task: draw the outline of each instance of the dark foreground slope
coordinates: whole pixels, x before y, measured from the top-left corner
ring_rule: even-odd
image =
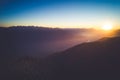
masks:
[[[116,37],[112,38],[104,38],[94,42],[84,43],[71,48],[65,51],[59,53],[53,54],[48,57],[44,59],[28,57],[23,57],[15,56],[11,57],[8,55],[6,56],[9,56],[5,58],[5,56],[0,56],[0,80],[120,80],[120,76],[119,78],[120,72],[120,37]]]
[[[79,43],[85,42],[89,40],[89,41],[93,41],[102,37],[102,34],[99,32],[93,29],[67,29],[49,28],[42,27],[28,26],[12,26],[14,27],[3,28],[5,27],[0,27],[0,80],[40,80],[53,79],[48,77],[50,76],[53,77],[47,73],[45,72],[50,72],[48,71],[52,70],[47,64],[43,64],[46,62],[41,58],[43,58],[49,55],[53,55],[51,54],[55,52],[61,51]],[[49,73],[51,74],[55,73],[53,72],[55,71],[51,72]],[[96,33],[97,32],[99,33]]]
[[[112,38],[106,38],[96,41],[97,42],[84,43],[71,48],[63,52],[55,54],[56,55],[49,56],[47,63],[47,69],[49,70],[46,70],[47,78],[47,80],[116,80],[120,79],[120,45],[120,37],[116,37]]]

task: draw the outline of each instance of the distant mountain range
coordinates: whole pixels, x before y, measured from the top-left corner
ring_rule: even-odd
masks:
[[[0,45],[1,50],[0,52],[5,54],[6,53],[12,53],[9,55],[17,55],[37,57],[44,57],[53,53],[65,50],[66,49],[83,42],[89,41],[93,41],[98,39],[102,37],[102,34],[100,32],[96,33],[96,30],[92,29],[69,29],[51,28],[42,27],[28,26],[13,26],[6,28],[0,27]]]
[[[1,51],[0,49],[0,80],[119,80],[120,78],[119,76],[120,72],[120,44],[119,29],[116,33],[116,36],[112,37],[107,37],[99,39],[101,37],[97,35],[96,33],[94,36],[94,30],[88,29],[79,29],[81,30],[75,29],[58,29],[31,27],[12,27],[8,28],[0,28],[0,37],[1,35],[0,44]],[[50,45],[49,47],[43,48],[36,45],[37,43],[42,44],[42,43],[58,41],[58,42],[66,40],[66,42],[60,45],[66,44],[64,45],[68,45],[65,43],[71,39],[76,41],[78,37],[82,37],[77,41],[77,45],[72,47],[65,50],[50,54],[48,53],[45,58],[30,56],[24,54],[29,54],[30,51],[32,54],[36,53],[36,47],[38,47],[37,50],[48,49],[52,47],[53,49],[57,46]],[[25,51],[27,46],[29,52]],[[82,42],[81,44],[81,39],[83,39],[84,43]],[[88,35],[93,37],[86,37],[84,36],[89,36]],[[87,41],[88,39],[92,41],[91,42]],[[41,56],[42,52],[38,54]],[[99,37],[95,38],[97,37],[95,35]]]

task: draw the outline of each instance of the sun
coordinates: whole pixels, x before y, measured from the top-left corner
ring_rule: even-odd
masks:
[[[106,24],[103,26],[102,27],[103,30],[108,30],[108,31],[113,29],[113,28],[112,24]]]

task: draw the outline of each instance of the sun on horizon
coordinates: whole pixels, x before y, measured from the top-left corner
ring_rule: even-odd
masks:
[[[102,29],[108,31],[113,29],[113,25],[111,24],[106,24],[102,26]]]

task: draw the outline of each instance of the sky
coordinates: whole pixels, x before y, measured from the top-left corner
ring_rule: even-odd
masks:
[[[20,25],[27,26],[32,26],[30,25],[37,26],[50,27],[69,28],[83,28],[81,27],[88,28],[98,28],[101,26],[102,26],[107,23],[114,25],[114,27],[119,27],[120,17],[120,0],[0,0],[0,26],[5,26],[3,27],[12,26]]]

